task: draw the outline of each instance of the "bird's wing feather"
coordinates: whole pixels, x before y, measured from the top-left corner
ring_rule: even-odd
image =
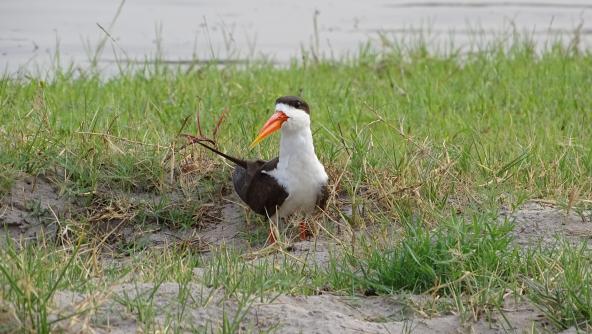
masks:
[[[280,158],[276,158],[269,161],[260,160],[254,161],[247,161],[247,169],[240,166],[236,167],[233,174],[233,183],[235,190],[241,199],[256,213],[270,217],[274,215],[278,207],[280,207],[288,196],[287,190],[277,182],[277,180],[263,171],[270,171],[276,168]]]

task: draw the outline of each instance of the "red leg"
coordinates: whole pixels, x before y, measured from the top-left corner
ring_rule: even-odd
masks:
[[[267,240],[266,242],[267,242],[271,245],[275,244],[277,242],[276,238],[275,233],[274,233],[272,228],[270,228]]]
[[[300,239],[301,241],[308,240],[311,235],[312,237],[312,234],[308,226],[305,222],[301,222],[299,225],[299,233]]]

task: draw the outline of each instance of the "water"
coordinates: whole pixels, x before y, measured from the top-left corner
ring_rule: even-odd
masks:
[[[301,48],[312,49],[326,57],[338,57],[356,52],[361,43],[372,41],[378,46],[378,32],[384,32],[387,36],[414,40],[420,32],[428,31],[427,40],[435,47],[446,45],[451,39],[457,47],[481,43],[513,29],[529,32],[539,42],[558,39],[568,42],[573,36],[573,31],[579,27],[583,49],[592,46],[592,0],[451,1],[412,1],[367,0],[363,1],[315,0],[286,1],[270,0],[234,1],[200,0],[129,0],[124,3],[117,21],[110,26],[120,4],[120,0],[0,0],[0,68],[12,73],[51,68],[58,49],[60,64],[75,63],[83,67],[88,65],[105,33],[98,25],[108,30],[113,39],[108,39],[99,58],[99,65],[107,71],[114,71],[116,59],[130,59],[141,61],[158,56],[172,62],[196,59],[250,59],[263,57],[279,63],[285,63],[301,54]],[[484,32],[476,36],[475,31]]]

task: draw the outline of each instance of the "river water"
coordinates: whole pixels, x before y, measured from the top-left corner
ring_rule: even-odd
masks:
[[[207,60],[216,59],[221,61],[263,58],[279,63],[285,63],[301,54],[303,48],[323,57],[339,57],[357,52],[361,43],[372,41],[374,46],[380,46],[380,35],[415,42],[421,34],[434,49],[449,46],[451,41],[458,47],[483,44],[492,39],[511,35],[510,31],[527,32],[539,43],[559,39],[567,43],[573,38],[575,29],[579,31],[581,48],[592,47],[592,0],[498,0],[484,1],[438,0],[424,1],[402,0],[368,0],[362,1],[316,0],[285,1],[277,0],[194,0],[105,0],[0,0],[0,69],[10,73],[43,72],[58,61],[63,65],[73,63],[85,67],[94,59],[108,72],[113,70],[115,60],[143,61],[157,56],[169,62],[181,62],[194,59]],[[101,53],[100,41],[106,39]]]

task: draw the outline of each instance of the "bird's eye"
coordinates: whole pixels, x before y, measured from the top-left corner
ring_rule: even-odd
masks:
[[[297,108],[301,108],[302,107],[302,103],[298,101],[297,103],[296,101],[296,104]]]

